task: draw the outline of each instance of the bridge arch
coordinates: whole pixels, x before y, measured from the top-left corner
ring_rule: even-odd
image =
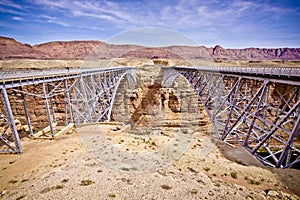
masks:
[[[113,92],[112,99],[110,103],[110,108],[108,113],[108,117],[107,121],[109,121],[111,120],[111,116],[114,103],[117,91],[118,91],[120,85],[122,80],[124,80],[124,78],[126,78],[128,82],[128,87],[132,89],[136,88],[137,86],[137,81],[135,71],[131,71],[133,70],[126,72],[119,78],[119,79],[116,84],[116,87]]]
[[[181,75],[175,72],[173,73],[168,75],[165,80],[163,80],[162,86],[165,87],[172,87],[172,85],[173,85],[175,81],[178,76],[182,76]],[[183,75],[182,77],[184,77],[186,79]]]
[[[30,136],[34,138],[53,138],[60,134],[60,130],[56,126],[68,126],[79,125],[110,120],[111,109],[115,94],[121,80],[127,78],[130,87],[136,87],[135,67],[114,67],[112,68],[98,68],[68,69],[30,70],[8,71],[3,71],[0,83],[1,94],[0,105],[0,121],[4,122],[0,129],[0,153],[22,153],[22,147],[20,141],[19,133],[16,127],[16,117],[21,118],[22,124],[27,123]],[[32,102],[40,108],[37,115],[35,109],[28,109],[33,106],[29,103]],[[20,109],[20,100],[23,105]]]
[[[77,80],[72,89],[71,96],[71,102],[76,102],[71,104],[72,109],[75,114],[72,121],[77,125],[108,121],[111,119],[111,113],[113,105],[114,100],[119,86],[122,80],[126,79],[128,81],[129,87],[133,88],[137,86],[137,83],[135,75],[135,69],[131,68],[126,68],[122,69],[114,68],[114,69],[106,71],[100,74],[96,74],[85,76],[83,75]]]
[[[300,100],[299,96],[300,92],[300,70],[282,68],[258,68],[236,67],[173,67],[171,68],[164,68],[164,78],[162,85],[166,87],[170,87],[178,76],[183,76],[192,86],[197,94],[209,116],[216,133],[221,140],[231,145],[241,145],[255,157],[264,164],[270,166],[286,168],[291,167],[300,168],[300,140],[299,136],[300,128]],[[287,89],[283,91],[278,88],[280,85]]]

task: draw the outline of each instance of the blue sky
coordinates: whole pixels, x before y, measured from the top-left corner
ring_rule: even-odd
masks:
[[[35,44],[60,40],[98,40],[105,41],[112,36],[121,32],[146,27],[158,27],[176,31],[190,38],[200,45],[211,47],[217,44],[227,48],[264,47],[272,48],[279,47],[300,47],[300,0],[255,0],[251,1],[243,0],[147,0],[137,1],[123,0],[119,1],[113,0],[24,0],[0,0],[0,35],[14,38],[23,43]]]

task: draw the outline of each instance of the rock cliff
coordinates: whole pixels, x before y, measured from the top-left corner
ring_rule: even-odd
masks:
[[[99,41],[58,41],[35,45],[32,46],[18,42],[12,38],[2,37],[0,35],[0,59],[12,59],[16,58],[21,59],[25,58],[34,59],[84,59],[90,57],[94,57],[103,59],[118,58],[182,58],[205,59],[236,60],[300,60],[300,48],[273,48],[275,49],[259,48],[233,49],[225,49],[218,45],[212,48],[208,48],[204,46],[172,46],[155,48],[151,48],[134,45],[114,45]]]

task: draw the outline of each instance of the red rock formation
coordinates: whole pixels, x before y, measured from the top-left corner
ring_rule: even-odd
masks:
[[[113,45],[98,41],[75,41],[63,42],[65,41],[50,42],[33,46],[20,43],[11,38],[3,37],[0,36],[0,59],[20,58],[43,59],[83,59],[88,57],[107,58],[115,58],[119,57],[132,58],[189,58],[210,59],[233,60],[300,60],[300,48],[285,48],[269,49],[263,48],[229,49],[225,49],[218,45],[213,48],[209,48],[202,46],[195,47],[187,46],[174,46],[155,48],[150,48],[134,45]]]
[[[92,53],[93,50],[98,46],[106,46],[106,44],[102,42],[98,41],[71,41],[69,42],[60,41],[56,42],[51,42],[32,46],[33,49],[38,51],[45,52],[49,57],[50,58],[54,58],[69,59],[76,58],[81,59]]]
[[[141,47],[143,48],[138,48],[127,52],[120,57],[131,58],[147,58],[151,59],[162,58],[180,58],[182,57],[174,52],[166,50],[159,48],[147,48]]]
[[[43,58],[47,57],[45,53],[34,49],[29,45],[20,43],[15,40],[11,38],[4,37],[0,37],[0,59],[15,58]]]
[[[235,49],[223,49],[221,46],[217,45],[212,50],[211,56],[216,59],[238,60],[300,60],[300,48],[283,48],[271,49],[261,48],[263,49],[257,48]]]

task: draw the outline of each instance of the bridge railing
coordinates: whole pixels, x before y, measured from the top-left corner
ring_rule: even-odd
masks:
[[[224,67],[214,66],[200,66],[202,67],[194,66],[183,66],[177,67],[179,66],[174,66],[174,68],[197,69],[195,70],[207,71],[217,73],[232,73],[241,74],[258,75],[277,76],[279,77],[283,76],[290,77],[295,77],[300,78],[300,67],[244,67],[228,66]]]
[[[46,82],[56,81],[68,78],[75,78],[80,76],[84,76],[102,73],[109,71],[120,70],[124,69],[125,70],[134,69],[134,67],[126,66],[122,66],[118,67],[112,67],[106,68],[102,67],[96,68],[86,68],[78,69],[80,68],[72,69],[67,68],[63,69],[62,68],[58,69],[36,70],[6,70],[0,72],[0,90],[4,87],[9,88],[17,87],[23,85],[27,85],[39,83]]]
[[[40,70],[42,69],[30,70],[5,70],[1,71],[0,80],[1,81],[3,82],[16,79],[39,78],[41,77],[60,76],[65,75],[84,74],[88,74],[97,73],[102,71],[106,71],[114,69],[118,69],[127,68],[125,69],[131,68],[135,68],[133,67],[125,66],[121,66],[119,67],[112,67],[86,68],[69,68],[49,69],[44,70],[46,69]]]

